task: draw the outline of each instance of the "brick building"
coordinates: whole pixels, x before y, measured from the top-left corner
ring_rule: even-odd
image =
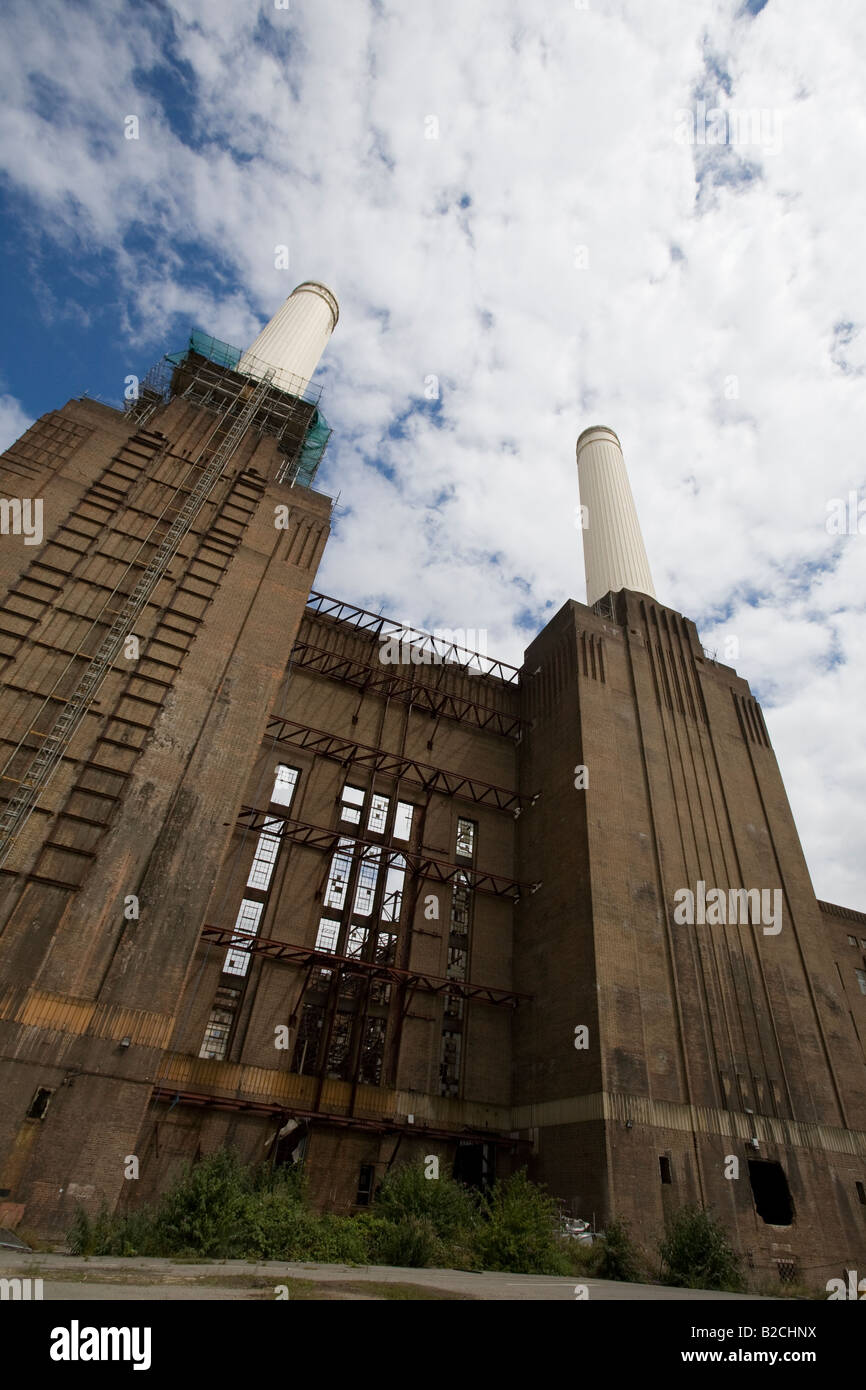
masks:
[[[754,1269],[824,1279],[866,1258],[866,914],[816,901],[762,713],[741,676],[705,655],[693,622],[626,584],[586,605],[569,600],[530,646],[520,670],[315,591],[315,576],[328,535],[331,502],[311,487],[326,432],[305,368],[296,383],[250,370],[249,359],[195,334],[186,353],[167,359],[126,412],[78,399],[40,419],[2,458],[3,497],[41,499],[43,536],[27,538],[9,506],[0,543],[4,853],[0,882],[0,1223],[62,1234],[78,1207],[151,1198],[194,1156],[230,1144],[253,1162],[304,1161],[315,1201],[341,1211],[364,1205],[389,1164],[434,1153],[478,1185],[526,1164],[576,1214],[603,1223],[621,1214],[649,1244],[670,1212],[690,1200],[714,1205]],[[782,905],[779,920],[678,921],[677,895],[702,883],[734,896],[755,889]],[[128,1182],[123,1168],[134,1153],[141,1176]]]

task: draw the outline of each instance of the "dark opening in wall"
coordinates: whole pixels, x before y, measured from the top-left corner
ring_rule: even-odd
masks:
[[[781,1164],[775,1161],[749,1160],[749,1174],[755,1206],[759,1215],[766,1224],[781,1226],[788,1226],[792,1224],[794,1215],[793,1203],[785,1174]]]
[[[866,1205],[866,1188],[864,1188],[864,1183],[860,1181],[856,1181],[855,1186],[860,1204]]]
[[[356,1205],[365,1206],[371,1204],[374,1182],[375,1168],[374,1164],[361,1164],[356,1200]]]
[[[48,1088],[38,1088],[34,1095],[27,1113],[27,1118],[42,1120],[44,1117],[54,1090]]]
[[[484,1190],[492,1184],[495,1179],[495,1149],[493,1145],[459,1140],[453,1167],[453,1176],[455,1180],[468,1186]]]
[[[662,1184],[671,1184],[673,1181],[671,1158],[662,1154],[659,1158],[659,1163],[660,1175]]]

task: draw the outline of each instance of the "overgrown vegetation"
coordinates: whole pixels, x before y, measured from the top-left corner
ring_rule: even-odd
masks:
[[[744,1292],[745,1286],[738,1256],[729,1243],[723,1227],[710,1211],[696,1206],[686,1206],[678,1210],[670,1220],[666,1234],[658,1248],[662,1263],[662,1282],[680,1287],[736,1292]]]
[[[591,1248],[598,1253],[593,1272],[598,1278],[628,1282],[640,1282],[645,1279],[644,1264],[639,1248],[632,1240],[627,1223],[622,1220],[614,1220],[609,1224],[602,1240]]]
[[[187,1168],[155,1205],[112,1216],[104,1209],[92,1218],[79,1209],[67,1239],[71,1252],[78,1255],[153,1256],[207,1260],[232,1258],[492,1270],[534,1274],[593,1277],[638,1282],[647,1278],[647,1257],[634,1242],[624,1221],[612,1221],[603,1238],[589,1245],[560,1237],[556,1202],[523,1171],[496,1183],[484,1194],[467,1189],[447,1175],[428,1181],[422,1165],[402,1165],[386,1174],[369,1209],[351,1217],[317,1212],[308,1203],[304,1176],[298,1168],[249,1169],[230,1151],[222,1150]],[[745,1288],[738,1258],[715,1216],[697,1207],[684,1207],[673,1216],[658,1249],[662,1264],[661,1281],[675,1286],[739,1292]]]
[[[67,1240],[73,1254],[98,1255],[271,1259],[470,1269],[484,1268],[529,1273],[570,1274],[576,1266],[555,1234],[554,1204],[544,1191],[521,1173],[495,1185],[483,1198],[444,1175],[428,1181],[422,1166],[402,1165],[386,1175],[369,1210],[353,1217],[314,1212],[307,1200],[303,1176],[294,1169],[251,1170],[225,1149],[186,1169],[156,1205],[113,1216],[104,1209],[93,1219],[79,1209]]]

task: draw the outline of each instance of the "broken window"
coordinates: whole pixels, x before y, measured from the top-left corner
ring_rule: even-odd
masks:
[[[440,1069],[440,1094],[444,1097],[457,1098],[459,1089],[460,1056],[461,1050],[461,1034],[446,1029],[442,1034],[442,1043]]]
[[[355,959],[362,957],[368,934],[368,928],[359,926],[352,926],[349,931],[345,951],[346,956]]]
[[[351,786],[347,784],[342,790],[341,819],[357,824],[361,822],[361,812],[360,808],[363,804],[365,794],[363,789]]]
[[[352,851],[354,843],[351,839],[341,838],[338,843],[338,848],[333,857],[325,895],[325,906],[342,910],[345,900],[347,887],[352,865]]]
[[[283,820],[272,819],[266,822],[258,842],[247,882],[247,886],[266,891],[269,887],[280,846],[280,833],[283,827]]]
[[[861,993],[866,994],[866,971],[859,969],[855,969],[855,973]]]
[[[35,1092],[27,1112],[26,1118],[40,1120],[44,1119],[45,1114],[53,1092],[52,1088],[39,1087]]]
[[[463,1017],[463,1009],[464,1001],[462,995],[450,990],[445,997],[444,1017],[449,1020],[461,1020]]]
[[[855,1187],[858,1197],[859,1203],[866,1205],[866,1187],[864,1187],[864,1183],[860,1181],[855,1181]]]
[[[395,957],[397,937],[395,933],[379,932],[376,940],[375,963],[381,965],[393,965]]]
[[[411,836],[414,808],[412,804],[398,801],[396,810],[393,834],[394,839],[409,840]]]
[[[316,942],[316,950],[326,951],[335,954],[340,926],[339,921],[327,918],[320,919]]]
[[[350,1051],[352,1022],[354,1016],[352,1012],[340,1010],[335,1016],[328,1050],[327,1065],[328,1076],[334,1079],[342,1079],[344,1075],[348,1061]]]
[[[250,899],[244,899],[241,904],[235,924],[233,940],[239,941],[256,937],[264,904]],[[251,952],[230,948],[226,955],[223,967],[223,973],[245,976],[249,968]]]
[[[451,912],[451,933],[466,934],[469,930],[471,894],[472,892],[468,876],[462,871],[458,871],[453,882]]]
[[[448,954],[447,977],[451,979],[466,980],[467,953],[465,949],[454,947],[449,947]]]
[[[457,856],[463,858],[472,858],[474,854],[475,844],[476,825],[473,821],[463,818],[458,818],[457,829],[456,852]]]
[[[213,1008],[206,1026],[199,1057],[204,1059],[223,1060],[226,1055],[233,1022],[240,997],[240,990],[221,986],[217,989]]]
[[[659,1158],[659,1165],[661,1182],[666,1185],[673,1183],[672,1166],[670,1157],[662,1154]]]
[[[383,833],[385,829],[390,802],[388,797],[377,794],[373,794],[367,825],[368,830],[374,833]]]
[[[323,1025],[324,1007],[318,1004],[306,1003],[304,1007],[294,1051],[292,1069],[300,1073],[315,1071]]]
[[[383,921],[390,922],[395,922],[399,921],[402,904],[402,897],[405,878],[405,859],[401,856],[396,856],[391,862],[387,871],[381,916]]]
[[[363,916],[369,916],[372,912],[375,889],[378,877],[381,852],[380,847],[369,847],[361,851],[354,903],[354,913]]]
[[[270,799],[272,803],[276,803],[287,807],[291,805],[292,800],[299,775],[298,769],[281,764],[276,767],[275,780]]]
[[[792,1224],[794,1213],[792,1200],[786,1177],[781,1164],[777,1161],[759,1160],[748,1160],[749,1176],[756,1209],[762,1220],[767,1224],[781,1226],[788,1226]]]
[[[368,1018],[363,1039],[359,1070],[359,1078],[362,1084],[378,1086],[381,1080],[386,1030],[386,1019],[379,1016]]]

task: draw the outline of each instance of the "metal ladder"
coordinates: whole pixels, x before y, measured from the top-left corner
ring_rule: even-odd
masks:
[[[31,730],[43,739],[42,745],[32,758],[14,793],[0,815],[0,864],[4,863],[35,806],[40,792],[51,778],[123,644],[192,525],[271,387],[274,374],[272,370],[257,383],[242,412],[225,426],[225,420],[220,421],[200,453],[213,451],[198,480],[163,536],[134,589],[126,598],[94,655],[90,659],[50,730],[44,734]],[[144,544],[154,543],[154,533],[165,519],[164,513]],[[10,766],[23,743],[23,738],[5,766]],[[214,445],[214,441],[222,430],[224,436]]]

